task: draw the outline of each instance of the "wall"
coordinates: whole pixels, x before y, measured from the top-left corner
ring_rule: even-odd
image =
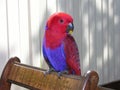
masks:
[[[46,21],[49,16],[50,15],[55,12],[62,11],[66,12],[72,15],[74,19],[75,29],[73,35],[74,36],[79,48],[81,63],[82,73],[83,74],[89,70],[96,70],[98,73],[100,77],[100,83],[104,83],[120,79],[120,64],[119,66],[120,60],[120,9],[119,0],[0,0],[0,73],[1,73],[5,64],[10,57],[17,56],[21,59],[21,62],[27,64],[35,66],[40,67],[46,68],[47,66],[43,59],[41,50],[41,46],[42,40],[44,33],[44,29]],[[19,88],[14,86],[12,90],[17,90],[15,89]]]

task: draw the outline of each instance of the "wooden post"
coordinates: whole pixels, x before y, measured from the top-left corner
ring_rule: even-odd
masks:
[[[10,90],[11,84],[12,83],[19,85],[23,87],[25,87],[32,90],[96,90],[98,82],[98,74],[94,71],[90,71],[83,76],[69,75],[63,75],[59,78],[56,72],[50,73],[52,74],[44,75],[44,73],[46,70],[31,66],[26,65],[24,64],[20,64],[20,60],[16,57],[15,58],[11,58],[8,62],[3,72],[0,82],[0,90]]]
[[[86,78],[84,86],[83,85],[84,90],[97,90],[97,86],[98,84],[99,78],[98,74],[94,71],[88,71],[85,75]]]
[[[15,62],[20,62],[20,61],[16,56],[15,58],[11,58],[6,65],[1,76],[0,83],[0,90],[10,90],[11,85],[12,84],[8,82],[8,77],[10,73],[12,66],[14,63]]]

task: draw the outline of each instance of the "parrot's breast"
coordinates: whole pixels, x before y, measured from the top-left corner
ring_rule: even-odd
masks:
[[[65,57],[64,50],[64,46],[62,43],[60,46],[53,49],[48,47],[46,47],[46,43],[44,42],[43,46],[44,48],[44,52],[45,52],[48,59],[50,63],[56,71],[59,71],[57,72],[67,70],[66,58]]]

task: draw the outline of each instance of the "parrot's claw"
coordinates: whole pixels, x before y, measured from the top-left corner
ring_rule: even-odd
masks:
[[[45,77],[47,74],[51,74],[49,73],[56,71],[52,68],[50,68],[50,69],[44,72]]]
[[[64,71],[58,72],[58,78],[61,78],[59,77],[63,75],[61,74],[66,74],[70,73],[66,70]]]

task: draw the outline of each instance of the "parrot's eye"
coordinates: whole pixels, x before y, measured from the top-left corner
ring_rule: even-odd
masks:
[[[63,23],[65,21],[62,19],[60,19],[60,23]]]

